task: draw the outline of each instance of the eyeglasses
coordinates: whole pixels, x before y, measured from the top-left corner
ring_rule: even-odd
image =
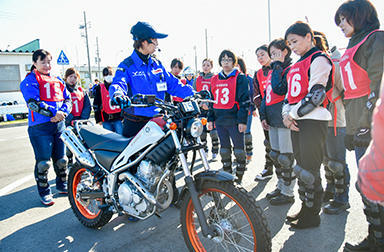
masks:
[[[231,58],[225,58],[221,59],[221,62],[224,63],[229,63],[233,62],[233,59]]]

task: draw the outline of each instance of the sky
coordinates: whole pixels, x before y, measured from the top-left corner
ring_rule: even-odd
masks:
[[[225,49],[230,49],[237,55],[243,57],[249,69],[257,70],[260,66],[255,55],[255,49],[261,45],[269,42],[268,21],[268,0],[231,1],[227,0],[197,0],[193,1],[149,0],[111,0],[107,1],[91,0],[0,0],[0,25],[1,29],[0,50],[12,50],[35,39],[40,39],[41,48],[48,50],[52,55],[55,63],[62,49],[67,56],[71,65],[79,66],[87,63],[87,56],[85,38],[81,36],[85,31],[79,29],[80,24],[84,24],[84,10],[90,27],[88,32],[91,64],[96,66],[95,60],[96,54],[96,37],[98,38],[101,62],[102,67],[108,65],[115,67],[133,52],[133,41],[130,32],[131,27],[139,21],[149,22],[157,32],[169,34],[167,38],[159,40],[160,51],[157,56],[169,71],[172,58],[182,58],[185,66],[195,67],[195,47],[198,70],[201,70],[201,62],[206,57],[205,30],[207,28],[208,57],[213,59],[215,72],[219,70],[218,57],[221,51]],[[341,31],[334,23],[334,15],[337,9],[344,1],[340,0],[323,0],[319,1],[305,0],[270,0],[271,40],[283,37],[287,28],[297,20],[308,21],[312,28],[325,33],[331,46],[335,45],[339,48],[345,48],[348,42]],[[381,24],[383,24],[384,0],[371,0],[377,11]],[[54,69],[61,70],[61,66],[53,65]]]

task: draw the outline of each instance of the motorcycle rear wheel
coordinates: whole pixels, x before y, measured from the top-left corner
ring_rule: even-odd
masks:
[[[271,237],[265,217],[263,216],[261,208],[257,206],[255,200],[243,189],[234,185],[229,182],[220,182],[208,181],[203,184],[199,191],[199,196],[208,224],[215,229],[217,236],[212,239],[203,236],[200,224],[189,193],[186,194],[181,205],[180,218],[184,240],[187,246],[190,251],[271,251]]]
[[[94,187],[101,188],[101,184],[94,185],[90,184],[93,177],[90,171],[82,167],[76,163],[71,169],[68,175],[68,196],[70,203],[72,209],[75,215],[82,224],[87,227],[92,228],[98,228],[103,226],[109,222],[114,213],[105,208],[99,209],[98,206],[105,204],[104,199],[93,199],[83,200],[77,197],[78,190],[82,187],[87,186],[94,188]]]

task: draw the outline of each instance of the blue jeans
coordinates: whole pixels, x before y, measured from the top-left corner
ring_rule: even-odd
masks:
[[[334,134],[334,127],[328,127],[328,131],[326,143],[326,150],[327,150],[326,154],[329,159],[336,160],[342,163],[345,163],[345,175],[344,179],[346,186],[345,191],[341,194],[336,194],[334,200],[341,203],[346,203],[349,199],[349,194],[350,175],[348,166],[346,163],[346,150],[344,142],[344,138],[346,133],[346,127],[336,127],[337,133],[336,137]],[[335,192],[335,186],[332,182],[332,184],[327,184],[326,191],[331,192]]]
[[[117,120],[113,121],[106,121],[102,123],[103,128],[117,133],[121,135],[122,135],[123,131],[122,121],[120,120]]]
[[[232,148],[231,141],[232,140],[234,150],[235,149],[239,149],[244,150],[245,146],[244,145],[244,133],[240,133],[237,125],[233,125],[235,126],[216,126],[217,129],[220,142],[220,147],[222,148],[226,148],[230,149]]]
[[[357,165],[358,168],[359,166],[359,161],[365,153],[368,147],[359,147],[355,146],[355,154]]]
[[[58,159],[64,158],[65,154],[65,146],[63,142],[60,138],[61,133],[65,130],[65,122],[63,121],[58,123],[53,123],[49,122],[40,124],[33,126],[28,127],[29,138],[33,148],[36,162],[34,170],[35,180],[38,181],[38,171],[37,164],[41,161],[48,161],[52,159],[52,162],[55,164]],[[43,196],[51,193],[49,183],[47,187],[42,187],[37,184],[39,195]],[[56,179],[56,185],[64,183],[60,179],[59,172],[54,164],[54,169],[57,176]]]
[[[245,133],[251,133],[251,128],[253,116],[252,113],[249,115],[248,114],[247,123],[247,127]]]

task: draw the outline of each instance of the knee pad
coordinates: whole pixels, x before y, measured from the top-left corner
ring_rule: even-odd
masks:
[[[304,169],[298,165],[295,165],[293,169],[294,172],[297,178],[305,183],[306,187],[310,187],[314,185],[315,181],[315,179],[314,175],[310,172]]]
[[[52,164],[50,161],[46,160],[42,161],[40,161],[37,165],[37,171],[38,169],[36,181],[39,187],[44,187],[42,188],[48,187],[48,176],[47,178],[48,171]]]
[[[294,178],[293,169],[294,161],[294,157],[293,153],[283,153],[278,156],[278,161],[281,166],[282,174],[284,182],[285,185],[289,186]]]
[[[43,173],[47,172],[49,168],[50,168],[52,164],[51,161],[46,160],[44,161],[40,161],[37,165],[38,171],[39,173]]]
[[[278,163],[278,158],[280,154],[280,152],[278,151],[276,151],[272,149],[269,153],[270,158],[271,158],[274,163]]]
[[[212,138],[212,142],[214,140],[218,140],[218,134],[217,129],[214,129],[210,131],[210,137]]]
[[[252,137],[251,133],[246,133],[244,134],[244,138],[245,148],[247,153],[251,153],[253,149],[252,142]]]
[[[244,150],[242,149],[234,149],[234,153],[236,160],[237,164],[237,171],[242,172],[244,172],[246,169],[246,154]]]
[[[325,177],[328,184],[334,184],[334,177],[332,171],[326,166],[324,166],[325,170]]]
[[[232,153],[231,149],[227,148],[221,148],[220,150],[221,160],[223,164],[224,168],[226,168],[226,167],[231,169],[232,167],[232,159],[231,155]]]
[[[331,172],[335,175],[344,175],[345,168],[345,164],[336,160],[329,160],[327,164],[327,166]]]
[[[56,165],[58,169],[62,169],[66,168],[68,161],[66,158],[60,158],[62,159],[58,159],[56,162]]]

